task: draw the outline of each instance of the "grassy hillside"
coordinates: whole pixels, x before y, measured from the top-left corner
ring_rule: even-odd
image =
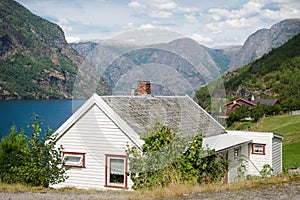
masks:
[[[257,123],[245,122],[241,122],[235,123],[232,129],[238,130],[247,129],[253,131],[275,132],[284,136],[283,145],[283,163],[284,169],[288,169],[292,167],[300,167],[300,115],[281,115],[279,116],[275,116],[271,117],[263,118]]]

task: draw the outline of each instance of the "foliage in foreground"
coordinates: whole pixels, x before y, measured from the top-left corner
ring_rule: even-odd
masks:
[[[173,133],[170,128],[157,121],[152,129],[148,130],[146,137],[142,138],[145,142],[143,145],[141,150],[136,147],[128,148],[127,153],[129,161],[129,169],[128,173],[133,181],[134,182],[133,189],[141,189],[146,188],[148,189],[160,187],[165,187],[171,184],[177,183],[198,183],[218,181],[222,181],[227,170],[228,163],[224,158],[218,157],[218,159],[213,150],[204,150],[202,147],[202,136],[198,135],[194,137],[183,137],[182,135]]]
[[[53,131],[50,129],[46,130],[43,134],[40,126],[43,122],[38,120],[38,115],[33,116],[32,132],[32,136],[27,136],[22,132],[17,134],[17,128],[13,126],[9,135],[2,138],[0,145],[0,178],[3,183],[19,183],[28,184],[34,186],[42,186],[47,187],[51,184],[62,182],[67,178],[64,174],[66,170],[63,166],[63,160],[61,154],[62,147],[56,150],[54,146],[55,136],[52,135]]]

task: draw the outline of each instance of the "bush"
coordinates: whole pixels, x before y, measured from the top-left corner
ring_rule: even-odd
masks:
[[[133,189],[140,189],[145,188],[149,189],[168,186],[172,183],[183,183],[187,182],[194,183],[211,182],[223,179],[227,169],[228,162],[223,158],[217,158],[217,157],[212,150],[204,150],[202,147],[202,139],[201,134],[191,138],[186,137],[182,137],[182,135],[173,133],[170,128],[157,121],[152,129],[148,130],[146,137],[142,138],[145,142],[141,149],[134,147],[126,149],[129,161],[129,169],[128,173],[133,181],[134,182]]]
[[[9,135],[3,138],[0,144],[0,160],[1,180],[6,183],[22,183],[34,186],[42,186],[47,187],[52,184],[62,182],[67,178],[65,174],[66,169],[63,166],[63,161],[61,151],[62,147],[55,149],[55,136],[52,135],[53,131],[48,128],[43,134],[40,126],[43,122],[38,120],[38,115],[33,116],[32,132],[32,136],[27,136],[22,132],[19,134],[16,133],[16,128],[13,126]]]
[[[1,140],[0,147],[0,171],[1,181],[7,183],[9,183],[22,182],[20,177],[19,176],[15,174],[15,169],[19,169],[24,167],[25,159],[26,161],[26,156],[24,156],[28,150],[28,147],[26,143],[26,139],[24,133],[22,132],[18,134],[17,133],[17,129],[14,125],[13,127],[12,125],[10,134],[5,137],[4,136]]]

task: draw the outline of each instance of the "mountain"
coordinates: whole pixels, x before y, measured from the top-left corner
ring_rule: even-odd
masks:
[[[82,56],[98,71],[99,71],[102,75],[105,70],[112,62],[123,54],[129,51],[139,48],[140,46],[137,45],[133,43],[120,41],[116,40],[100,40],[98,41],[89,41],[76,43],[72,43],[71,46]]]
[[[96,90],[94,85],[98,85],[99,94],[109,92],[107,87],[95,69],[84,60],[66,41],[62,29],[57,25],[39,17],[33,14],[20,4],[12,0],[1,0],[0,3],[0,99],[41,99],[58,98],[83,97],[88,96]]]
[[[207,108],[209,107],[208,101],[221,86],[224,86],[227,94],[227,98],[231,99],[238,97],[250,98],[253,93],[256,97],[267,98],[278,98],[283,112],[300,109],[300,104],[299,100],[300,92],[300,33],[278,48],[274,49],[267,54],[251,63],[234,71],[224,74],[219,80],[212,83],[198,91],[196,95],[199,103],[203,106]],[[223,83],[218,85],[216,82]]]
[[[195,91],[208,82],[216,79],[226,71],[229,64],[235,48],[227,51],[222,49],[211,49],[200,44],[189,38],[180,38],[164,43],[157,43],[149,45],[143,45],[126,41],[118,40],[91,42],[83,42],[72,44],[72,47],[89,61],[104,77],[114,94],[128,94],[136,84],[137,80],[150,80],[153,84],[152,93],[159,95],[171,95],[188,94],[192,95]]]
[[[248,37],[241,49],[235,54],[230,64],[229,70],[232,70],[245,65],[252,61],[259,58],[273,49],[279,47],[285,43],[294,36],[300,32],[300,19],[287,19],[273,25],[270,29],[261,29],[257,31]]]

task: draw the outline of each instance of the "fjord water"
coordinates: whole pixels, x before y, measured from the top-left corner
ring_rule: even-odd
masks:
[[[45,121],[41,128],[45,128],[49,127],[55,130],[67,120],[86,100],[82,99],[69,99],[67,100],[39,100],[29,101],[25,100],[9,101],[0,101],[0,139],[4,136],[8,134],[12,125],[16,125],[18,130],[24,130],[26,135],[32,135],[32,129],[27,127],[34,121],[32,120],[33,112],[39,116],[39,120]]]

